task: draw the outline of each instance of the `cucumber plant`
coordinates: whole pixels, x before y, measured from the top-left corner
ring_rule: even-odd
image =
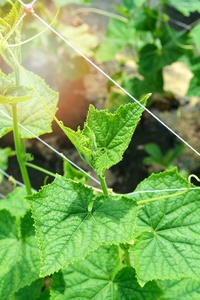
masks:
[[[132,194],[116,194],[106,186],[105,171],[119,162],[128,146],[144,108],[134,102],[120,107],[112,114],[104,110],[98,111],[91,104],[83,130],[74,131],[57,120],[55,116],[58,99],[58,94],[49,88],[40,77],[24,69],[20,64],[20,47],[9,47],[9,44],[20,44],[21,26],[15,27],[22,14],[21,5],[16,1],[7,17],[0,20],[1,56],[14,71],[7,75],[1,72],[0,121],[0,137],[13,130],[17,157],[25,186],[16,188],[0,202],[0,299],[116,299],[171,299],[198,299],[200,286],[200,242],[199,238],[200,222],[200,190],[191,185],[191,175],[188,182],[178,174],[176,168],[158,174],[154,174],[140,183]],[[56,121],[77,149],[80,155],[96,172],[103,190],[86,185],[86,180],[65,166],[65,176],[56,174],[53,183],[42,186],[38,192],[32,189],[27,170],[30,157],[26,152],[24,139],[50,132],[52,119]],[[150,94],[148,93],[141,102],[144,107]],[[5,113],[11,117],[7,119]],[[70,178],[65,178],[70,173]]]
[[[200,51],[199,36],[200,24],[198,19],[189,26],[184,28],[184,24],[169,17],[168,8],[175,9],[188,18],[192,12],[200,12],[200,5],[199,1],[191,0],[189,6],[187,0],[182,1],[170,0],[147,1],[143,0],[134,1],[122,0],[122,6],[114,6],[118,13],[123,15],[124,19],[112,18],[109,21],[107,31],[103,43],[97,48],[95,57],[98,62],[112,61],[118,53],[124,53],[121,51],[126,51],[130,57],[129,61],[134,61],[137,65],[137,70],[134,75],[128,75],[124,67],[126,60],[121,59],[121,63],[117,72],[113,76],[125,89],[137,98],[141,98],[143,94],[150,91],[154,93],[163,93],[168,91],[164,90],[164,80],[163,73],[164,67],[178,61],[186,63],[193,75],[187,93],[188,96],[199,96],[199,71],[200,62],[199,55]],[[121,91],[115,88],[110,90],[106,103],[108,108],[112,110],[116,108],[116,106],[130,101],[129,97],[121,93]],[[173,28],[174,24],[181,24],[179,31]]]

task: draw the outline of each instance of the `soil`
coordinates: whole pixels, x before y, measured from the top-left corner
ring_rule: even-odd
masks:
[[[122,160],[118,165],[114,166],[108,171],[106,175],[108,186],[113,188],[117,192],[123,193],[132,192],[139,182],[149,176],[149,168],[141,162],[145,156],[144,145],[150,142],[154,142],[158,144],[164,153],[169,149],[175,147],[179,142],[176,137],[168,131],[154,119],[145,112],[135,132],[129,147],[126,151]],[[49,77],[49,61],[45,65],[43,59],[43,63],[39,64],[39,69],[35,70],[36,66],[28,67],[43,76],[46,80],[60,91],[60,100],[59,109],[57,117],[64,121],[65,125],[70,127],[76,129],[79,124],[82,127],[86,117],[88,107],[90,103],[99,109],[104,109],[105,101],[107,94],[107,79],[94,68],[90,68],[90,73],[83,78],[73,83],[60,80],[63,84],[52,83]],[[151,111],[166,123],[198,150],[200,146],[199,98],[185,98],[185,94],[192,75],[185,65],[181,63],[176,63],[165,68],[164,72],[165,84],[165,90],[173,92],[177,100],[178,105],[174,108],[169,104],[166,109],[161,107],[150,107]],[[52,172],[62,174],[62,159],[45,146],[33,138],[32,140],[26,141],[27,151],[34,155],[34,159],[33,163],[47,169]],[[66,137],[64,137],[59,128],[54,123],[53,127],[54,133],[42,136],[43,139],[85,170],[91,172],[91,175],[96,176],[86,163],[82,161],[74,148]],[[90,26],[90,30],[97,34],[100,40],[101,40],[105,33],[108,20],[105,16],[87,13],[76,16],[73,22],[78,23],[88,22]],[[187,147],[184,152],[176,162],[178,167],[200,176],[200,159]],[[33,169],[29,169],[30,179],[34,188],[38,190],[45,179],[46,175],[41,173]],[[113,11],[113,4],[120,4],[122,1],[109,1],[95,0],[93,6],[108,11]],[[17,179],[22,180],[20,176],[16,158],[13,157],[9,159],[9,167],[7,172]],[[117,70],[119,61],[99,65],[104,71],[111,75]],[[15,149],[12,140],[12,135],[10,134],[2,138],[0,144],[2,148],[8,145]],[[1,184],[0,192],[5,195],[12,189],[12,185],[5,179],[2,186]],[[126,67],[129,73],[137,72],[136,65],[127,58]],[[39,54],[33,51],[32,54],[32,59]],[[63,16],[68,15],[68,11],[64,11]],[[51,182],[54,179],[50,177],[47,182]],[[94,182],[90,181],[89,184],[96,186]]]

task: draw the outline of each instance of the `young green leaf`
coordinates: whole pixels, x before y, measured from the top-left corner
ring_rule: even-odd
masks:
[[[0,236],[0,271],[0,300],[8,300],[11,294],[26,285],[28,285],[39,277],[40,262],[39,251],[36,238],[35,237],[33,224],[33,220],[30,215],[30,212],[25,215],[21,220],[21,222],[17,221],[15,217],[12,217],[8,211],[2,210],[0,213],[0,229],[1,227]]]
[[[23,187],[16,187],[13,192],[9,193],[4,199],[0,201],[0,210],[1,210],[5,209],[9,211],[12,216],[17,218],[24,217],[28,210],[29,211],[30,209],[29,204],[24,200],[23,199],[27,194],[26,189]]]
[[[153,202],[146,203],[139,212],[137,220],[137,226],[138,234],[133,245],[130,250],[134,255],[134,263],[139,283],[143,286],[148,280],[159,279],[180,279],[185,277],[189,277],[195,279],[200,279],[200,243],[199,239],[200,221],[200,189],[195,190],[191,190],[184,194],[165,199],[158,200]],[[178,175],[177,170],[173,169],[156,175],[152,175],[137,186],[137,191],[168,189],[187,188],[187,182],[182,177]],[[174,191],[169,192],[147,193],[132,194],[130,197],[137,201],[161,196],[174,193]]]
[[[105,299],[110,300],[114,299],[131,300],[157,300],[163,294],[155,282],[147,283],[144,288],[140,287],[135,277],[135,272],[133,268],[129,267],[123,268],[119,258],[119,248],[113,245],[109,246],[105,246],[105,245],[100,247],[92,253],[88,254],[84,260],[80,260],[56,273],[53,276],[53,280],[51,288],[51,292],[52,298],[56,300],[85,299],[92,299],[96,300]]]
[[[64,160],[63,165],[64,163],[64,173],[63,177],[74,180],[75,181],[79,181],[83,183],[84,184],[86,184],[88,182],[89,176],[88,176],[82,172],[74,168],[68,161]]]
[[[32,98],[28,101],[22,103],[18,103],[18,122],[24,126],[36,135],[38,136],[47,132],[51,132],[51,127],[52,117],[42,103],[30,84],[25,77],[23,73],[20,73],[21,84],[30,88],[32,92]],[[36,90],[53,114],[55,114],[57,109],[58,93],[50,89],[46,84],[42,78],[35,74],[27,70],[23,69],[23,71],[29,79]],[[7,119],[0,111],[0,137],[1,137],[13,129],[12,120]],[[0,109],[12,117],[12,110],[11,105],[7,104],[0,104]],[[33,138],[34,136],[23,129],[19,126],[19,130],[22,138]],[[12,74],[11,78],[15,75]]]
[[[98,111],[91,105],[90,106],[86,122],[82,131],[80,129],[76,132],[69,128],[63,127],[65,133],[75,146],[79,152],[80,156],[96,171],[98,175],[103,176],[106,169],[108,169],[120,161],[124,152],[128,146],[133,133],[140,118],[143,108],[136,103],[131,103],[124,106],[120,106],[114,114],[108,113],[106,110]],[[150,93],[140,102],[145,105]]]
[[[172,300],[176,299],[181,300],[199,300],[200,298],[200,281],[195,280],[187,278],[183,278],[185,279],[177,280],[165,280],[163,281],[159,280],[157,281],[158,285],[165,293],[161,298],[160,300]]]
[[[36,233],[40,246],[42,268],[41,273],[42,277],[48,275],[71,263],[80,258],[84,258],[89,253],[103,243],[112,243],[117,244],[122,243],[131,242],[138,208],[134,201],[122,196],[96,196],[91,188],[86,187],[81,183],[77,183],[58,176],[53,183],[45,187],[38,193],[26,198],[30,204],[35,221]],[[93,200],[94,201],[92,209],[87,210]]]

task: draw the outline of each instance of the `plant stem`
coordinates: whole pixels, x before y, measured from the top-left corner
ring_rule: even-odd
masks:
[[[57,177],[55,176],[57,175],[45,169],[31,163],[27,162],[26,163],[25,162],[26,166],[33,168],[44,173],[53,177]]]
[[[98,177],[100,181],[101,186],[103,191],[103,194],[107,196],[109,195],[106,183],[105,178],[101,177],[103,176],[98,175]]]
[[[13,104],[12,105],[13,124],[13,130],[15,146],[17,158],[20,168],[23,180],[26,187],[27,192],[28,196],[32,194],[30,182],[26,167],[24,161],[21,150],[20,138],[19,133],[17,117],[17,104],[15,103]]]
[[[130,267],[131,267],[130,257],[129,252],[130,251],[126,250],[124,251],[125,255],[125,261],[127,266]]]

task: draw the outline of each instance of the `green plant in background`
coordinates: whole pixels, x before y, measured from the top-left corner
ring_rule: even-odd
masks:
[[[11,116],[11,120],[0,114],[0,137],[13,130],[17,156],[25,187],[16,188],[1,201],[0,212],[0,299],[30,299],[34,300],[45,299],[128,299],[144,299],[148,300],[167,299],[171,294],[177,295],[177,299],[195,298],[200,285],[200,244],[199,240],[200,220],[200,189],[191,189],[191,175],[188,182],[178,174],[176,168],[149,177],[139,184],[134,194],[116,194],[107,188],[105,175],[105,171],[119,162],[128,146],[144,108],[134,102],[120,107],[112,114],[104,110],[98,111],[91,104],[83,130],[79,128],[76,132],[65,126],[55,118],[58,94],[49,88],[41,78],[21,66],[19,60],[19,50],[10,48],[6,39],[21,16],[21,6],[17,1],[8,16],[0,21],[1,43],[0,51],[3,58],[14,71],[8,75],[1,73],[1,79],[6,88],[1,90],[0,109]],[[65,164],[65,174],[74,179],[69,179],[57,174],[53,183],[43,186],[40,191],[33,191],[28,175],[27,168],[30,164],[23,138],[32,138],[30,131],[37,136],[51,131],[51,124],[53,117],[75,146],[81,157],[96,171],[101,184],[102,190],[85,185],[79,175]],[[9,43],[20,43],[22,29],[18,26],[10,38]],[[145,106],[150,93],[140,103]],[[30,130],[28,132],[17,124],[19,123]],[[168,189],[182,189],[175,193]],[[182,292],[182,286],[187,287],[187,291]]]
[[[177,31],[171,28],[169,24],[170,18],[166,12],[167,6],[171,6],[186,16],[189,16],[191,12],[197,11],[200,12],[200,5],[198,1],[191,1],[189,6],[187,0],[182,1],[170,0],[166,0],[158,1],[153,5],[152,1],[138,0],[140,1],[132,1],[122,0],[123,6],[115,6],[116,10],[126,17],[126,20],[110,19],[104,42],[96,49],[95,57],[98,62],[105,62],[115,59],[116,54],[125,51],[129,54],[130,58],[136,62],[138,67],[138,74],[134,75],[127,75],[123,67],[123,62],[119,72],[113,75],[114,79],[117,76],[120,83],[126,90],[137,98],[141,98],[146,93],[150,91],[153,93],[164,93],[163,86],[164,86],[163,77],[163,68],[177,61],[185,61],[194,75],[191,81],[188,91],[188,95],[199,96],[199,56],[200,52],[199,41],[199,23],[197,22],[192,30],[188,34],[187,30]],[[118,105],[122,103],[126,103],[130,101],[129,97],[122,95],[120,90],[115,89],[109,93],[107,100],[107,106],[113,110]]]
[[[144,149],[147,154],[149,154],[149,156],[148,156],[143,159],[143,164],[148,165],[152,165],[152,171],[156,172],[156,168],[157,166],[157,171],[167,170],[171,169],[175,167],[174,160],[180,156],[183,152],[185,148],[185,144],[181,144],[177,145],[174,149],[171,149],[167,150],[165,154],[162,153],[161,149],[157,144],[153,143],[149,143],[145,145],[144,144]],[[187,178],[189,174],[188,175],[188,171],[184,170],[180,170],[180,174],[184,177]]]

